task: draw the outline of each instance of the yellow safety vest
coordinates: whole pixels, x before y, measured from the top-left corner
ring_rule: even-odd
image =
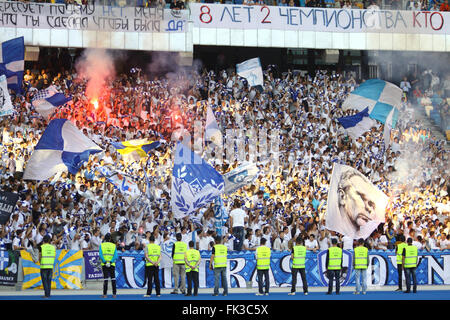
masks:
[[[173,260],[174,264],[185,264],[184,257],[184,255],[187,250],[187,245],[185,242],[181,241],[177,241],[174,245],[174,253]]]
[[[214,254],[214,268],[225,267],[226,267],[227,263],[227,248],[225,245],[221,244],[218,244],[214,246],[215,253]]]
[[[292,268],[296,269],[301,268],[305,268],[306,251],[306,247],[304,246],[298,245],[300,246],[294,246],[293,249],[293,261]]]
[[[147,245],[147,253],[150,261],[146,262],[146,266],[153,266],[152,262],[154,262],[158,261],[159,258],[161,253],[161,247],[158,245],[154,243],[151,243]],[[158,267],[160,264],[161,263],[158,263]]]
[[[259,246],[256,251],[257,265],[257,269],[260,270],[265,270],[269,269],[270,265],[271,250],[269,247],[263,246]]]
[[[354,249],[355,269],[367,269],[368,263],[368,248],[367,248],[363,246],[359,246]]]
[[[41,255],[40,268],[43,269],[53,269],[56,253],[56,247],[50,244],[42,244],[41,249]]]
[[[342,259],[342,249],[338,247],[330,247],[328,250],[329,257],[328,268],[330,270],[339,270],[341,269]]]
[[[102,252],[104,260],[107,262],[111,262],[114,256],[115,250],[116,250],[116,246],[114,243],[108,242],[103,242],[101,245]],[[115,263],[111,263],[112,266],[115,266]],[[102,262],[101,264],[102,266],[106,264]]]
[[[403,242],[399,244],[398,243],[396,256],[397,264],[402,264],[403,254],[403,249],[407,247],[407,244]]]
[[[201,258],[200,253],[198,250],[194,249],[188,249],[186,253],[187,257],[187,261],[188,261],[190,265],[195,265],[200,259]],[[186,263],[186,272],[194,271],[199,272],[199,268],[198,265],[195,269],[191,269]]]
[[[418,257],[418,249],[416,246],[412,245],[408,245],[405,249],[405,262],[404,267],[407,268],[415,268],[417,267]]]

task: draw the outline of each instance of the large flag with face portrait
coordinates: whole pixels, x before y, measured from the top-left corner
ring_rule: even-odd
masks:
[[[385,222],[385,211],[388,201],[388,197],[379,189],[365,176],[357,170],[349,166],[335,163],[333,167],[328,196],[326,214],[326,228],[340,233],[356,239],[362,238],[365,239],[377,228],[379,224]]]

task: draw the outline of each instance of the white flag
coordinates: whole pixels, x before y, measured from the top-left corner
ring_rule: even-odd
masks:
[[[365,239],[377,228],[379,224],[385,222],[385,211],[388,201],[388,197],[374,185],[370,181],[367,177],[352,167],[335,163],[333,167],[331,180],[328,194],[326,214],[326,228],[348,236],[354,239],[364,238]]]
[[[11,100],[11,99],[7,86],[7,80],[5,75],[1,75],[0,78],[0,116],[11,115],[13,112],[13,106]]]
[[[236,73],[240,76],[244,78],[248,81],[249,86],[259,86],[257,85],[264,86],[264,80],[260,60],[259,58],[253,58],[236,65]]]

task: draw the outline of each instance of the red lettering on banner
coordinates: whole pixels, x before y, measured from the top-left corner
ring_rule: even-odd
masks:
[[[430,16],[430,24],[433,30],[438,31],[436,30],[441,30],[443,26],[444,22],[444,19],[441,13],[439,12],[433,12]],[[433,24],[433,20],[432,19],[434,14],[438,14],[439,15],[441,19],[441,23],[439,27],[440,28],[435,28]]]
[[[267,9],[267,13],[263,20],[262,19],[261,23],[271,23],[271,21],[266,21],[266,20],[270,14],[270,8],[266,6],[263,6],[263,8],[262,6],[260,10],[262,13],[263,9]]]
[[[421,15],[421,12],[412,12],[413,14],[413,27],[416,27],[416,21],[419,27],[422,27],[418,20],[417,21],[417,17],[420,13]]]
[[[200,8],[200,10],[201,12],[199,17],[201,22],[204,23],[208,24],[212,21],[212,17],[210,13],[210,8],[206,5],[202,5]],[[205,22],[203,16],[206,15],[209,17]],[[204,9],[205,8],[208,10],[204,11]]]
[[[427,29],[428,25],[428,14],[431,13],[427,11],[423,11],[421,12],[425,14],[425,26]]]

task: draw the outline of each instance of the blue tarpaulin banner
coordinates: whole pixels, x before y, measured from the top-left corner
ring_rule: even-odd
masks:
[[[419,252],[420,263],[416,271],[418,285],[437,285],[450,284],[450,250],[434,250],[430,252],[424,251]],[[116,266],[117,288],[145,288],[145,264],[143,251],[126,251],[120,253]],[[240,252],[229,252],[227,271],[228,286],[234,288],[257,287],[256,272],[256,261],[253,251],[242,251]],[[391,250],[385,251],[369,251],[370,263],[368,273],[368,286],[396,286],[398,282],[398,277],[395,252]],[[272,252],[270,274],[270,281],[271,287],[290,287],[292,282],[290,252]],[[326,250],[317,253],[307,252],[306,271],[308,286],[320,287],[329,285],[325,270]],[[200,288],[214,288],[214,274],[209,268],[210,251],[201,251],[202,260],[199,271]],[[352,265],[352,259],[353,255],[351,251],[344,250],[343,270],[340,281],[342,286],[355,286],[355,275]],[[160,268],[160,278],[163,288],[172,288],[171,268]],[[297,286],[301,287],[302,283],[299,275]]]

